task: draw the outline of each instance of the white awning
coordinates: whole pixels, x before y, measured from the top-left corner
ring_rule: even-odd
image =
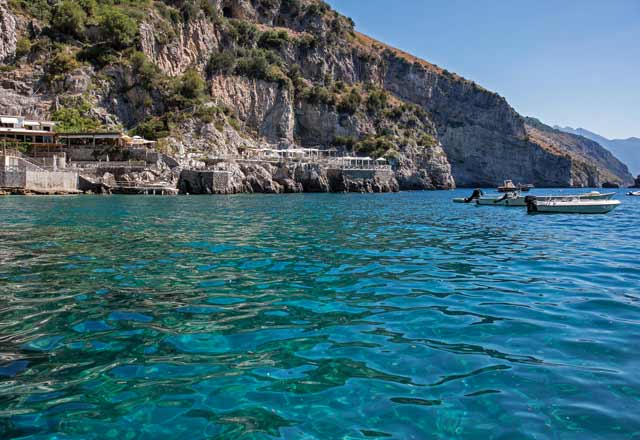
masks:
[[[35,121],[26,121],[26,119],[23,123],[24,126],[39,126],[40,124],[39,122]]]
[[[19,122],[17,118],[7,117],[0,117],[0,123],[7,124],[18,124],[18,122]]]

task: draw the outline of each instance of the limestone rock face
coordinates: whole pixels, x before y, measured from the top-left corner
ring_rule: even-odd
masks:
[[[15,16],[8,10],[7,0],[0,0],[0,61],[2,61],[13,56],[16,49],[17,37],[17,33],[16,29],[17,23]]]
[[[173,30],[176,35],[167,35],[167,30],[159,29],[152,21],[144,22],[140,28],[140,41],[143,51],[148,58],[155,62],[164,73],[173,76],[183,73],[187,68],[194,66],[198,69],[202,69],[206,64],[209,55],[218,45],[218,35],[211,21],[202,18],[187,22],[181,27]],[[167,44],[160,44],[157,38],[164,38],[169,40]]]
[[[401,190],[442,189],[451,189],[456,187],[456,183],[452,175],[450,164],[441,146],[434,147],[421,150],[416,147],[409,149],[398,161],[396,165],[396,176]]]
[[[283,141],[293,142],[293,131],[295,122],[293,110],[293,100],[289,90],[274,83],[269,83],[264,81],[247,79],[240,77],[219,76],[212,80],[211,93],[216,101],[236,110],[240,119],[257,131],[259,135],[269,142],[276,142]]]
[[[458,186],[496,186],[506,179],[512,179],[519,182],[530,182],[540,186],[556,186],[567,185],[570,180],[570,167],[557,157],[542,150],[538,145],[528,142],[522,118],[499,96],[461,78],[448,74],[435,72],[397,57],[387,57],[389,68],[384,79],[384,84],[387,89],[404,99],[417,104],[428,110],[433,117],[442,146],[450,163],[454,179]]]

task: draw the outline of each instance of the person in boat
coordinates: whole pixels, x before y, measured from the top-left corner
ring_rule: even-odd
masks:
[[[469,203],[479,198],[484,195],[483,191],[481,189],[477,188],[473,191],[473,192],[470,197],[464,199],[465,204],[466,203]]]

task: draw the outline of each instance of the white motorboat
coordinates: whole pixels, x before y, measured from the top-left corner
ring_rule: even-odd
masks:
[[[621,202],[617,200],[587,200],[583,199],[565,200],[541,200],[534,196],[528,196],[525,201],[527,205],[527,211],[530,213],[564,213],[587,214],[604,214],[609,212],[618,207]]]
[[[640,191],[631,191],[626,194],[629,196],[640,196]]]
[[[504,206],[518,206],[522,207],[526,206],[525,200],[525,196],[511,192],[510,193],[484,196],[477,200],[477,205]],[[571,195],[558,195],[536,196],[536,200],[547,201],[553,201],[572,200],[576,199],[581,200],[610,200],[615,194],[615,192],[605,193],[601,193],[597,191],[593,191],[588,193]]]
[[[497,191],[502,193],[506,193],[518,191],[518,188],[513,184],[512,180],[504,180],[503,185],[498,187]]]

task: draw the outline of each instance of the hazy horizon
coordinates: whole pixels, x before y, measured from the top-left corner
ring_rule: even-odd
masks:
[[[333,8],[354,20],[359,31],[455,72],[505,97],[520,114],[537,118],[546,124],[585,129],[611,139],[623,139],[640,136],[640,25],[640,0],[617,0],[607,3],[590,0],[558,3],[548,0],[532,3],[507,3],[496,0],[435,2],[420,0],[406,0],[391,6],[384,0],[369,0],[363,8],[362,0],[328,0]]]

